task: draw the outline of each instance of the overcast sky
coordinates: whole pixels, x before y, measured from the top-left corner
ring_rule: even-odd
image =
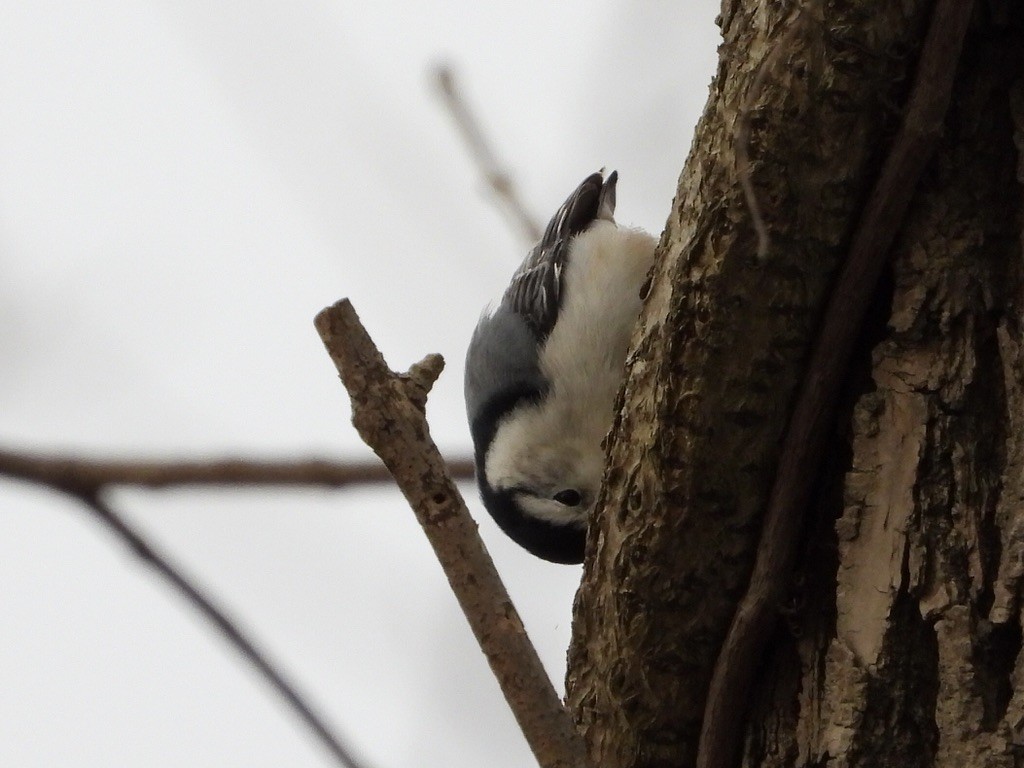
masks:
[[[714,67],[717,2],[366,2],[297,0],[288,2],[0,2],[0,446],[127,457],[364,457],[342,389],[311,323],[319,308],[348,295],[392,366],[400,369],[436,350],[449,362],[427,406],[434,436],[449,456],[470,452],[461,394],[462,356],[482,305],[502,288],[526,249],[493,206],[429,83],[432,66],[449,62],[535,216],[545,220],[584,176],[603,166],[620,170],[617,219],[660,233]],[[196,575],[254,634],[374,768],[527,767],[532,760],[416,522],[396,491],[206,491],[118,492],[112,501]],[[196,615],[71,502],[44,490],[0,480],[0,765],[21,768],[64,766],[330,766],[331,760],[265,686]],[[579,568],[544,564],[505,541],[465,487],[486,541],[560,691]]]

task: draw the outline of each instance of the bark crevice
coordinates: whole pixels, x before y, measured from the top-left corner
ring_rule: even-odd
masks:
[[[851,404],[837,428],[801,557],[802,597],[775,636],[755,690],[743,758],[749,766],[1010,766],[1024,741],[1024,671],[1020,592],[1024,578],[1024,313],[1019,146],[1024,146],[1024,96],[1014,81],[1024,69],[1021,7],[997,2],[981,4],[937,157],[927,173],[893,253],[891,306],[881,297],[878,323],[848,384]],[[665,232],[609,447],[609,473],[602,515],[591,532],[583,584],[577,597],[567,679],[568,699],[596,762],[609,768],[690,766],[710,667],[746,580],[785,422],[823,301],[870,182],[891,138],[931,2],[899,4],[827,3],[795,36],[750,114],[751,172],[772,236],[772,256],[758,265],[754,236],[731,163],[733,117],[791,6],[734,2],[722,9],[726,36],[719,71]]]

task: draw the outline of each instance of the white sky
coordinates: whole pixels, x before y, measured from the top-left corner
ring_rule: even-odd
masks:
[[[347,295],[395,369],[434,350],[449,363],[427,406],[436,440],[452,456],[470,450],[461,397],[462,354],[482,305],[502,287],[524,251],[492,205],[428,82],[431,65],[449,61],[532,210],[545,220],[583,176],[602,166],[620,170],[618,220],[661,231],[714,66],[717,2],[355,2],[224,3],[94,0],[0,4],[0,445],[45,450],[70,449],[125,457],[366,455],[348,420],[347,400],[311,324],[316,310]],[[113,500],[249,627],[366,761],[377,768],[530,765],[532,760],[418,526],[396,492],[353,491],[122,492]],[[219,637],[72,503],[47,491],[0,480],[0,765],[21,768],[64,766],[329,766],[328,756]],[[579,568],[545,564],[515,548],[497,532],[466,487],[484,536],[559,690]]]

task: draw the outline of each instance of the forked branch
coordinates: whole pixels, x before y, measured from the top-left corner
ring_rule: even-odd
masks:
[[[426,396],[444,366],[439,355],[429,355],[403,375],[390,370],[347,299],[341,301],[317,314],[315,325],[351,398],[353,422],[361,436],[389,468],[420,523],[521,728],[541,768],[582,768],[586,763],[583,743],[552,685],[483,544],[464,501],[432,439],[425,416]]]
[[[109,485],[116,485],[132,473],[120,472],[96,472],[97,467],[86,461],[75,464],[70,460],[48,459],[10,452],[0,452],[0,475],[32,482],[63,492],[79,501],[142,562],[149,566],[169,585],[211,623],[236,651],[259,673],[298,716],[342,767],[360,768],[361,764],[307,699],[258,645],[256,641],[193,579],[106,501],[102,492]]]

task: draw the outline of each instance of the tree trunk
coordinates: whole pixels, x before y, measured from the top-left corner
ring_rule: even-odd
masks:
[[[693,766],[711,669],[749,575],[786,422],[828,290],[901,114],[933,3],[923,0],[888,3],[857,1],[773,5],[727,0],[723,8],[721,62],[667,226],[609,444],[608,473],[575,610],[567,680],[568,698],[595,762],[603,768]],[[1024,276],[1021,261],[1020,147],[1024,145],[1024,16],[1017,2],[978,3],[960,66],[943,140],[916,195],[850,373],[831,449],[823,462],[792,591],[795,601],[766,650],[747,719],[744,760],[750,766],[1013,766],[1024,759],[1024,668],[1016,665],[1021,643],[1019,591],[1024,570]],[[762,261],[736,169],[736,123],[749,113],[750,174],[773,242]]]

